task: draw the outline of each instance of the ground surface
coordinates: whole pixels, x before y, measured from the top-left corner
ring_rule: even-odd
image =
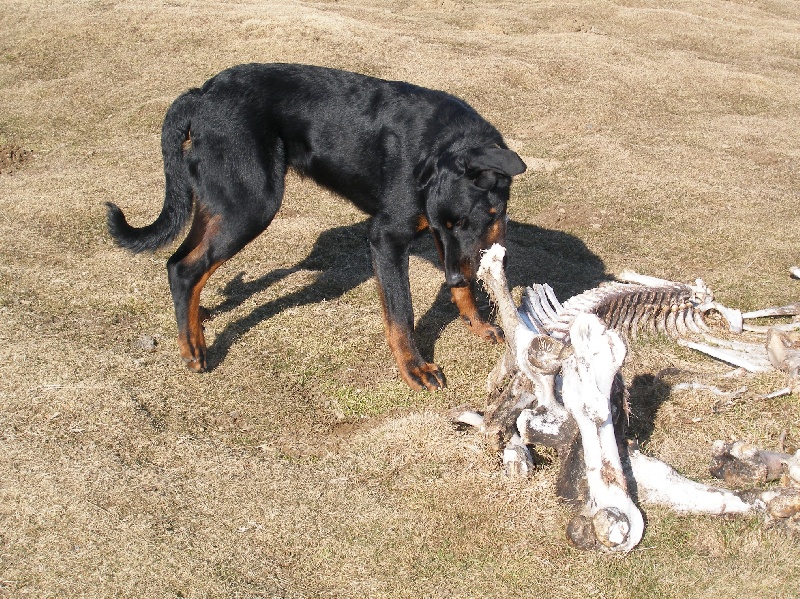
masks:
[[[185,372],[178,356],[164,264],[169,251],[133,257],[113,247],[105,230],[103,201],[114,200],[137,225],[152,221],[162,204],[159,124],[171,99],[227,66],[248,61],[312,62],[443,89],[465,98],[498,127],[531,167],[512,189],[510,242],[512,283],[549,282],[563,299],[624,268],[680,280],[703,277],[724,303],[747,309],[796,301],[800,287],[786,269],[799,261],[800,5],[792,0],[734,1],[511,2],[338,0],[329,2],[83,1],[2,0],[0,12],[0,595],[51,597],[787,597],[800,595],[800,541],[754,517],[721,521],[648,509],[646,534],[639,548],[625,557],[582,553],[567,547],[563,532],[571,512],[554,497],[555,468],[545,463],[530,482],[508,480],[476,434],[454,431],[443,415],[452,405],[484,403],[483,381],[501,351],[472,337],[455,321],[429,241],[421,241],[411,262],[420,344],[446,371],[450,387],[440,394],[413,394],[400,382],[385,343],[361,214],[312,184],[291,177],[283,210],[266,234],[213,276],[203,300],[216,314],[207,327],[213,371],[201,376]],[[783,433],[790,449],[800,444],[799,397],[723,405],[706,393],[667,394],[652,378],[662,367],[720,368],[658,338],[635,347],[625,371],[634,388],[633,425],[647,451],[704,480],[713,439],[743,438],[774,449]],[[748,380],[752,395],[783,383],[779,375]]]

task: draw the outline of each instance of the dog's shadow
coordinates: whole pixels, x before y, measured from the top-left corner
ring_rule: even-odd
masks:
[[[237,274],[222,290],[225,300],[211,310],[212,315],[233,311],[249,298],[294,273],[305,270],[321,272],[312,283],[260,306],[248,314],[228,324],[217,336],[208,350],[208,369],[213,370],[224,360],[233,345],[253,327],[286,309],[338,298],[374,276],[367,238],[367,220],[355,224],[335,228],[321,233],[307,257],[290,268],[274,270],[255,280],[244,281],[243,273]],[[603,261],[589,250],[581,240],[571,234],[511,221],[508,226],[506,243],[508,250],[507,278],[511,287],[539,282],[550,283],[559,299],[563,301],[608,279]],[[459,315],[452,301],[442,273],[442,284],[434,302],[416,321],[415,338],[424,359],[432,360],[434,346],[443,328]],[[430,234],[424,232],[412,243],[411,252],[439,266],[438,256]]]

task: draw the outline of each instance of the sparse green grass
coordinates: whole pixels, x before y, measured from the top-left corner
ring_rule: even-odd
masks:
[[[757,518],[721,519],[679,516],[649,507],[643,544],[627,556],[590,555],[568,547],[563,532],[571,511],[555,498],[556,462],[545,460],[530,481],[508,480],[478,435],[453,429],[443,414],[452,406],[485,402],[484,380],[501,351],[468,335],[447,299],[430,241],[415,245],[411,271],[420,343],[448,375],[449,389],[437,394],[413,394],[399,380],[383,337],[379,304],[370,269],[363,214],[307,181],[290,175],[284,206],[268,232],[217,272],[204,293],[203,303],[216,311],[207,328],[215,367],[202,377],[185,372],[178,357],[164,263],[170,251],[135,257],[113,248],[105,230],[103,201],[114,200],[139,225],[154,219],[164,198],[158,134],[163,113],[174,97],[231,64],[252,61],[293,61],[345,68],[442,89],[468,98],[534,166],[513,188],[509,239],[511,284],[549,282],[562,300],[625,268],[684,281],[702,276],[724,303],[747,309],[795,301],[799,284],[786,276],[800,246],[797,173],[800,156],[797,5],[793,2],[673,4],[406,2],[340,0],[334,3],[246,2],[233,3],[57,2],[7,0],[0,15],[0,143],[32,150],[34,155],[0,183],[0,595],[55,597],[608,597],[790,597],[800,595],[798,536]],[[773,449],[784,433],[787,449],[800,445],[800,397],[725,403],[705,392],[670,393],[652,379],[665,366],[719,373],[725,369],[661,337],[644,337],[632,348],[623,373],[636,392],[632,427],[648,452],[705,481],[712,440],[742,438]],[[782,385],[781,374],[748,378],[749,398]],[[135,344],[142,335],[158,340],[152,353]]]

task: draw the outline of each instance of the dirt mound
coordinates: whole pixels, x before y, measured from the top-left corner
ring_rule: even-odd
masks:
[[[0,147],[0,175],[12,174],[19,169],[21,165],[32,160],[33,156],[32,150],[22,148],[17,145],[11,144]]]

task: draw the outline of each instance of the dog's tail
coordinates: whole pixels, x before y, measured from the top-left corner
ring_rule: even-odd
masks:
[[[109,232],[114,240],[119,246],[137,253],[155,250],[173,241],[187,224],[193,208],[193,195],[183,155],[191,143],[190,134],[190,122],[194,113],[196,101],[201,92],[197,89],[192,89],[176,99],[167,111],[162,129],[161,141],[165,175],[165,200],[160,214],[154,222],[149,225],[139,228],[131,226],[127,221],[121,209],[112,202],[107,202],[107,221]]]

